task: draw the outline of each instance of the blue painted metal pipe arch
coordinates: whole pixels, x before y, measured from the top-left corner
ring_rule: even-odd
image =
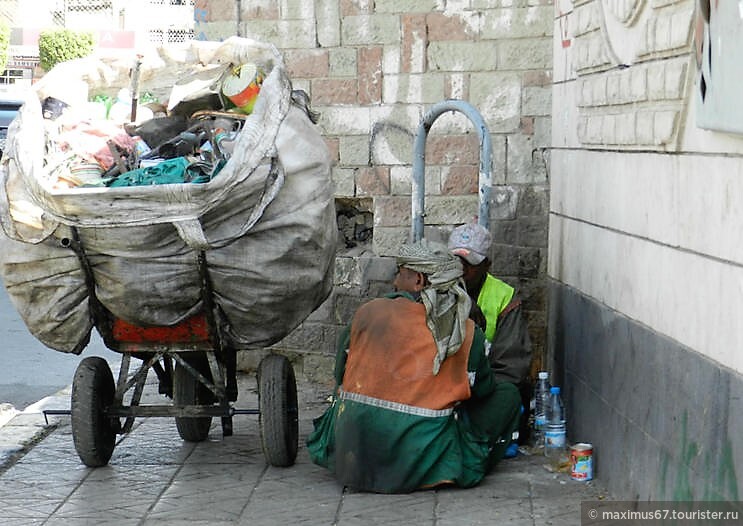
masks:
[[[469,103],[461,100],[446,100],[436,104],[429,109],[420,122],[414,144],[412,184],[412,218],[411,237],[413,242],[422,239],[425,220],[425,151],[428,134],[436,119],[445,112],[452,111],[460,112],[469,118],[479,134],[480,154],[478,186],[479,202],[478,223],[489,229],[489,214],[490,194],[492,183],[491,169],[492,165],[492,145],[490,136],[487,126],[478,110]]]

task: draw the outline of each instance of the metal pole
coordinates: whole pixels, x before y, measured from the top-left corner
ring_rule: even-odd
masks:
[[[414,242],[420,240],[423,236],[425,209],[425,149],[427,136],[435,120],[443,113],[449,111],[459,111],[469,118],[478,132],[480,145],[480,157],[478,182],[479,186],[479,198],[478,223],[487,228],[489,227],[489,210],[490,194],[492,183],[491,169],[492,165],[492,146],[489,131],[480,113],[469,103],[459,100],[445,100],[434,105],[424,116],[420,122],[414,144],[412,184],[412,216],[411,237]]]

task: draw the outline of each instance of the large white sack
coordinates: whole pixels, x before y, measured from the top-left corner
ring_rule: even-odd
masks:
[[[43,161],[45,144],[40,103],[62,79],[82,80],[92,92],[126,86],[128,64],[91,58],[60,64],[44,77],[10,129],[5,157],[0,166],[0,271],[9,294],[31,332],[47,346],[65,352],[80,352],[87,341],[91,327],[87,285],[77,256],[68,246],[75,227],[94,278],[96,298],[116,317],[140,326],[172,326],[202,309],[202,289],[197,260],[204,253],[216,303],[227,334],[237,348],[261,347],[278,341],[304,320],[331,292],[336,233],[329,155],[324,141],[304,110],[292,102],[291,85],[275,47],[235,37],[221,44],[196,42],[177,51],[160,49],[158,57],[143,59],[141,89],[158,93],[185,75],[214,67],[215,63],[259,62],[268,73],[252,115],[247,118],[230,161],[210,183],[111,188],[52,189]]]

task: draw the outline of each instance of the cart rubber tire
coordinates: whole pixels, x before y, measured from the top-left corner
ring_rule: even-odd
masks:
[[[194,405],[207,405],[214,402],[214,394],[184,367],[176,362],[173,383],[173,400],[175,405],[189,406]],[[212,423],[212,417],[175,417],[176,427],[181,438],[188,442],[201,442],[207,439]],[[188,361],[191,365],[207,378],[211,378],[211,374],[208,370],[208,362],[204,359]]]
[[[270,465],[284,467],[293,465],[297,456],[299,428],[296,380],[292,365],[286,357],[274,354],[270,354],[261,361],[258,371],[259,420],[262,448],[267,461]]]
[[[89,467],[98,467],[107,465],[112,455],[115,445],[117,428],[111,418],[105,417],[105,410],[112,405],[115,393],[114,379],[109,365],[103,358],[92,356],[82,360],[76,369],[73,380],[71,396],[71,421],[73,440],[76,451],[83,463]]]

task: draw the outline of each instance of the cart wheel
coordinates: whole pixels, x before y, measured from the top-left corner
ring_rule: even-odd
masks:
[[[118,427],[111,418],[105,417],[105,410],[113,404],[115,389],[113,376],[108,363],[100,357],[87,357],[81,361],[76,370],[73,380],[71,396],[71,421],[73,440],[76,451],[83,463],[89,467],[98,467],[106,465],[112,456]]]
[[[270,465],[284,467],[294,464],[296,458],[298,446],[298,411],[296,381],[292,366],[287,358],[279,355],[272,354],[267,356],[261,361],[258,371],[259,419],[262,447],[265,457]]]
[[[175,405],[183,406],[202,405],[208,405],[214,403],[214,394],[184,367],[177,362],[174,373],[174,394],[173,398]],[[181,438],[189,442],[201,442],[207,438],[212,424],[212,417],[176,417],[175,420],[177,429]],[[206,359],[201,359],[188,361],[194,368],[210,380],[211,376]]]

